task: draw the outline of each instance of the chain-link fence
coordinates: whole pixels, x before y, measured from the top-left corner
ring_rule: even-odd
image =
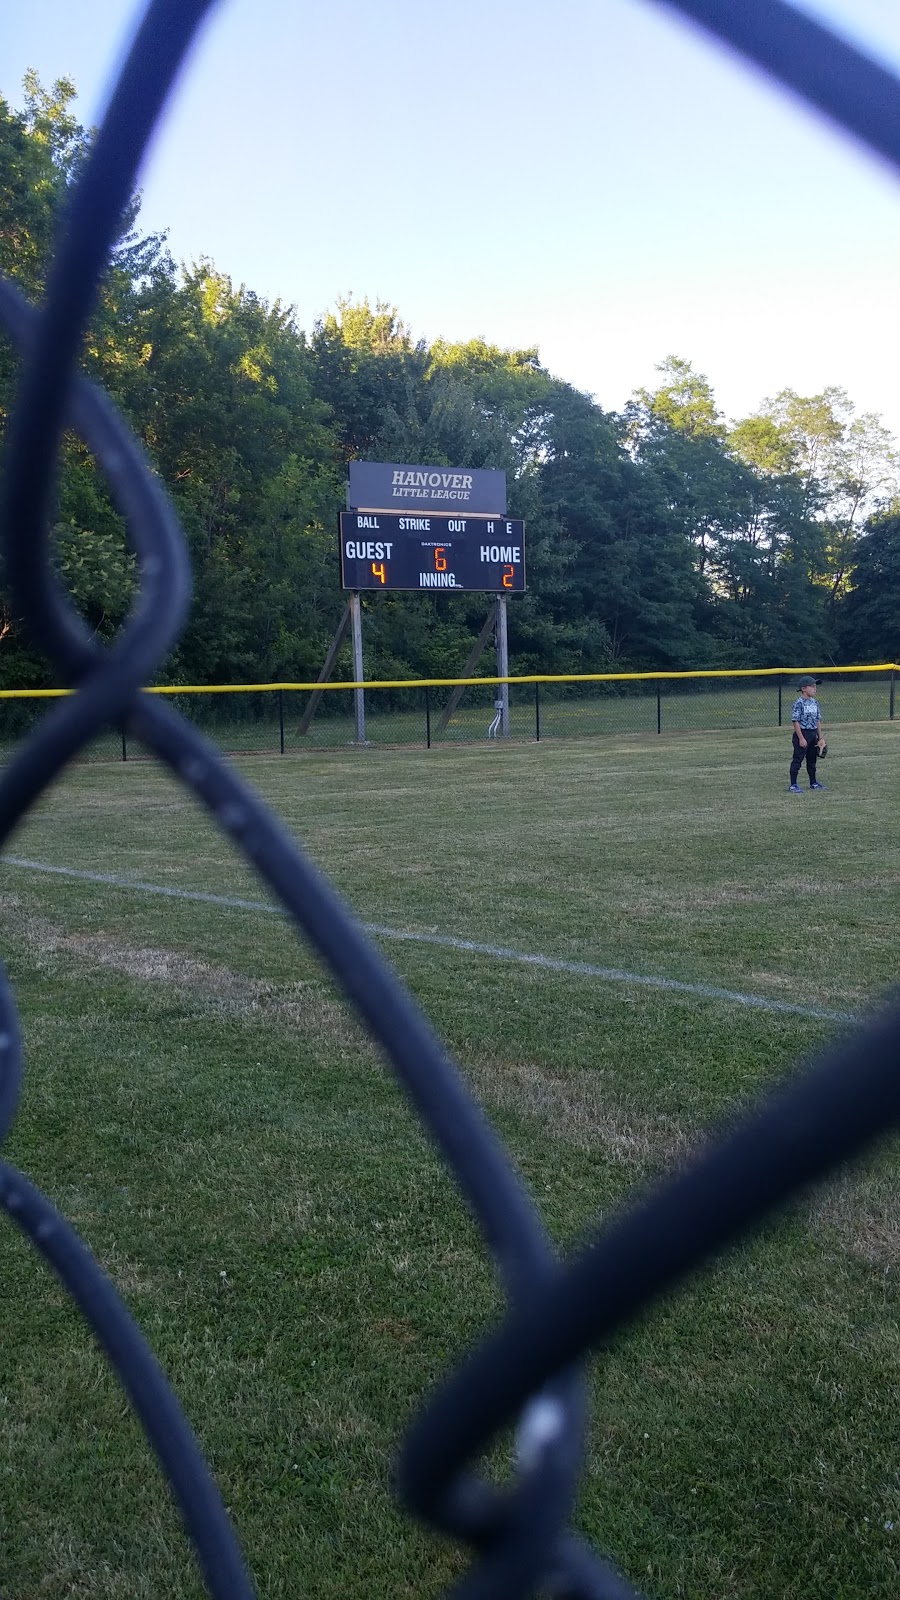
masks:
[[[232,686],[204,689],[193,686],[160,691],[189,724],[214,738],[231,755],[291,755],[318,750],[359,750],[360,746],[426,747],[477,742],[490,738],[527,742],[554,739],[788,728],[801,672],[788,670],[762,673],[633,675],[516,679],[508,681],[508,726],[494,726],[500,689],[497,679],[366,684],[363,696],[364,726],[359,724],[354,686],[330,686],[310,714],[311,685]],[[895,720],[895,666],[882,664],[874,668],[856,667],[818,669],[818,693],[826,726]],[[43,715],[47,704],[31,692],[7,691],[0,699],[0,756],[10,751]],[[98,734],[81,759],[137,760],[147,753],[126,731]]]
[[[151,0],[66,207],[66,221],[39,311],[0,279],[0,317],[25,358],[2,489],[3,564],[17,612],[63,681],[80,689],[38,720],[15,694],[0,744],[21,739],[0,780],[0,845],[69,762],[112,727],[153,750],[257,870],[382,1049],[482,1228],[508,1301],[502,1317],[420,1405],[401,1448],[395,1479],[403,1504],[423,1523],[469,1551],[471,1562],[451,1591],[458,1597],[565,1595],[571,1600],[635,1600],[635,1590],[568,1526],[585,1452],[587,1409],[579,1365],[697,1268],[740,1239],[748,1228],[900,1122],[897,1008],[864,1024],[718,1139],[691,1152],[682,1167],[614,1217],[562,1263],[511,1161],[419,1008],[363,928],[304,852],[197,727],[214,725],[227,749],[291,749],[287,698],[309,686],[244,687],[241,712],[229,718],[226,697],[174,689],[189,715],[140,690],[168,656],[188,615],[187,546],[173,513],[122,419],[75,369],[96,288],[135,184],[140,157],[209,0]],[[54,1271],[106,1351],[173,1490],[209,1592],[219,1600],[252,1600],[253,1588],[227,1508],[173,1391],[115,1287],[73,1229],[23,1172],[0,1161],[0,1208]],[[679,679],[519,680],[510,684],[510,737],[643,731],[706,728],[777,727],[796,685],[772,673]],[[672,0],[900,167],[900,86],[888,73],[782,0]],[[48,540],[54,464],[66,424],[74,427],[103,467],[127,522],[141,580],[140,600],[109,654],[100,650],[58,584]],[[496,682],[466,689],[447,718],[446,684],[369,685],[365,735],[377,743],[411,743],[399,730],[425,715],[426,737],[483,737],[486,711],[496,732]],[[893,666],[821,673],[825,723],[884,720],[893,714]],[[14,1123],[25,1077],[22,1036],[13,991],[0,967],[0,1144]],[[341,688],[317,724],[352,745],[364,732],[352,689]],[[502,1486],[479,1468],[496,1439],[516,1427],[516,1476]],[[310,1587],[299,1560],[292,1588]],[[316,1542],[330,1564],[331,1539]],[[660,1498],[648,1472],[645,1496]]]

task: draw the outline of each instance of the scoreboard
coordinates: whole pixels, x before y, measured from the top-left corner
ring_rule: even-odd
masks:
[[[351,511],[339,514],[342,587],[346,590],[426,590],[520,592],[525,590],[524,521],[503,516],[450,515],[425,512],[405,514]]]

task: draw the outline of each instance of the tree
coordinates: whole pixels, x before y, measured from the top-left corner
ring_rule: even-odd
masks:
[[[672,355],[657,367],[664,380],[656,391],[638,390],[624,410],[622,438],[633,460],[653,470],[671,518],[694,548],[697,570],[706,582],[714,580],[709,565],[714,562],[721,537],[729,535],[735,521],[734,500],[743,494],[744,484],[724,449],[725,427],[706,376],[694,372],[690,363]]]
[[[681,359],[672,357],[659,368],[664,380],[657,391],[640,390],[626,410],[624,436],[633,458],[656,473],[669,513],[693,548],[696,568],[702,581],[701,624],[716,654],[727,653],[729,659],[777,663],[812,641],[825,648],[824,592],[815,586],[824,565],[824,531],[809,507],[817,501],[816,479],[802,473],[798,442],[782,421],[771,415],[756,415],[727,428],[706,378]]]
[[[694,660],[703,645],[696,631],[695,613],[700,590],[689,543],[677,518],[672,517],[659,478],[630,456],[620,444],[614,423],[586,396],[562,389],[547,431],[547,460],[541,472],[543,494],[566,537],[576,543],[577,561],[571,572],[576,597],[569,614],[589,621],[605,635],[611,662],[668,665]]]
[[[316,323],[310,343],[314,389],[331,409],[342,459],[378,459],[378,445],[388,413],[402,414],[408,400],[409,386],[422,380],[427,359],[424,346],[414,344],[396,309],[378,301],[373,312],[367,298],[357,303],[348,298],[338,301],[338,310]]]
[[[175,501],[191,548],[196,593],[188,630],[162,675],[214,682],[315,675],[342,608],[335,534],[347,463],[357,457],[503,469],[507,477],[510,512],[527,520],[529,591],[510,608],[510,644],[518,667],[557,672],[742,660],[757,664],[832,652],[836,616],[857,638],[873,594],[872,562],[886,536],[872,517],[897,491],[897,456],[880,418],[857,414],[840,388],[807,398],[785,389],[753,416],[727,426],[707,377],[678,355],[661,363],[657,388],[639,390],[621,418],[606,415],[596,403],[547,371],[534,348],[502,349],[484,339],[417,341],[392,304],[345,298],[305,336],[287,305],[266,302],[206,261],[177,271],[162,236],[141,234],[137,195],[125,209],[112,259],[84,343],[84,367],[122,407]],[[29,74],[20,113],[0,101],[0,268],[14,273],[32,298],[39,298],[61,204],[91,145],[73,112],[74,86],[62,78],[48,90]],[[115,633],[133,594],[134,562],[98,465],[79,440],[64,439],[54,533],[57,562],[76,604],[100,638]],[[398,677],[452,673],[485,615],[485,596],[393,595],[367,596],[370,669]],[[45,681],[0,594],[0,681]],[[0,348],[0,427],[5,423],[16,373],[13,355]]]
[[[137,310],[132,336],[143,357],[127,371],[126,407],[139,422],[148,449],[173,496],[188,537],[195,576],[195,602],[189,626],[168,671],[188,674],[198,682],[307,674],[321,658],[340,609],[334,524],[341,497],[337,444],[325,405],[313,394],[314,363],[289,307],[265,302],[204,262],[184,274],[181,282],[152,282]]]
[[[671,355],[655,367],[664,380],[655,391],[636,390],[632,418],[639,428],[643,419],[645,426],[660,425],[691,440],[710,439],[722,442],[725,436],[724,420],[716,405],[711,385],[705,375],[694,371],[691,363],[675,355]]]
[[[868,413],[858,416],[846,390],[832,385],[813,397],[802,397],[789,388],[763,403],[757,418],[773,425],[791,458],[791,470],[802,479],[804,489],[803,514],[819,524],[823,537],[820,575],[829,608],[833,609],[849,584],[856,543],[863,524],[898,488],[899,460],[893,439],[876,414]]]
[[[862,662],[900,661],[900,505],[871,517],[857,542],[853,584],[838,608],[838,626],[841,651],[846,660]]]

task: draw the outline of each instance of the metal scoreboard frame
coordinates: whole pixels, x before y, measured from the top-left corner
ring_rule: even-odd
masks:
[[[354,592],[409,591],[427,593],[491,592],[502,596],[526,591],[524,521],[499,515],[454,514],[425,511],[400,513],[356,510],[339,513],[339,536],[342,589]]]

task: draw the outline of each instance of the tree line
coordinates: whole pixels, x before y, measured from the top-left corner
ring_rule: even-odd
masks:
[[[341,615],[336,525],[352,458],[506,470],[510,514],[526,520],[529,591],[509,608],[512,670],[553,673],[894,660],[900,652],[900,467],[893,440],[876,414],[860,414],[838,386],[809,397],[784,389],[743,420],[725,421],[707,378],[680,356],[661,362],[655,388],[637,391],[621,413],[611,413],[543,367],[536,349],[508,351],[476,339],[463,343],[415,340],[393,306],[345,299],[305,333],[290,308],[235,285],[209,261],[177,269],[163,237],[141,234],[137,198],[127,213],[85,344],[83,369],[106,389],[127,416],[174,501],[190,546],[196,587],[189,626],[158,681],[221,683],[315,678]],[[74,114],[75,87],[65,78],[47,89],[29,73],[21,111],[0,99],[0,269],[38,301],[61,205],[90,145]],[[59,476],[54,545],[62,580],[98,636],[112,638],[130,604],[135,574],[123,527],[97,464],[77,438],[66,436]],[[428,593],[365,597],[368,677],[447,676],[457,674],[486,613],[485,597]],[[0,686],[39,686],[50,681],[0,585]],[[13,349],[0,340],[0,428],[5,429],[18,371]]]

